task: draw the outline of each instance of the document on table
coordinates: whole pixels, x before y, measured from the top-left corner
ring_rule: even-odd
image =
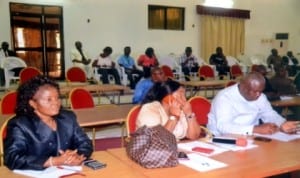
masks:
[[[194,151],[192,149],[196,147],[207,148],[207,149],[211,149],[214,150],[210,153],[198,152],[197,153],[207,156],[209,156],[221,153],[227,151],[228,151],[228,149],[219,147],[213,144],[203,142],[199,141],[193,141],[191,142],[183,143],[179,143],[178,146],[179,149],[182,149],[188,151],[192,151],[190,152]]]
[[[219,143],[211,142],[214,144],[223,148],[233,151],[238,151],[250,149],[258,147],[257,145],[253,144],[253,140],[251,140],[247,139],[247,145],[245,146],[238,146],[234,144],[229,144]]]
[[[273,139],[286,142],[293,140],[298,139],[300,138],[300,134],[288,134],[281,132],[275,132],[277,133],[267,135],[259,134],[254,134],[255,136],[259,136]]]
[[[53,167],[49,167],[43,170],[20,170],[16,169],[12,171],[15,173],[36,178],[57,178],[62,176],[76,173],[80,173],[82,170],[82,166],[62,166],[58,168],[59,167],[51,166]]]
[[[182,164],[195,170],[202,172],[208,171],[220,168],[225,167],[228,165],[226,164],[212,159],[198,154],[196,153],[190,153],[189,155],[188,153],[189,160],[179,160],[180,164]]]

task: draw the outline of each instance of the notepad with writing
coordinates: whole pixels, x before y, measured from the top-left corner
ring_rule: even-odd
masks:
[[[224,163],[207,157],[200,155],[196,153],[190,153],[189,155],[188,153],[189,160],[179,160],[180,164],[182,164],[195,170],[202,172],[208,171],[220,168],[225,167],[228,165]]]
[[[58,167],[53,166],[42,170],[21,170],[17,169],[13,170],[13,172],[19,174],[31,177],[38,178],[58,178],[67,175],[73,174],[81,171],[82,170],[82,166],[63,166],[58,168]]]

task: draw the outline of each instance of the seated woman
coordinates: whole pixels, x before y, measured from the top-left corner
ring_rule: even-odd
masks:
[[[154,49],[152,47],[148,47],[145,52],[145,54],[139,56],[138,60],[137,62],[139,66],[143,67],[143,69],[144,75],[149,76],[151,72],[151,68],[154,67],[159,66],[159,63],[154,52]]]
[[[7,135],[4,141],[4,164],[10,169],[25,169],[40,170],[50,166],[69,165],[79,165],[92,154],[93,150],[91,141],[77,123],[76,116],[73,112],[61,109],[61,103],[58,84],[44,76],[36,76],[23,84],[17,90],[18,94],[17,97],[16,116],[9,121],[7,127]]]
[[[183,138],[194,139],[199,138],[200,134],[200,128],[196,120],[195,114],[192,111],[190,103],[186,100],[185,95],[185,89],[177,81],[169,80],[161,83],[155,83],[153,87],[149,91],[142,103],[143,103],[142,107],[138,115],[136,124],[138,129],[139,128],[145,125],[150,127],[158,125],[162,125],[168,130],[173,133],[178,140]]]

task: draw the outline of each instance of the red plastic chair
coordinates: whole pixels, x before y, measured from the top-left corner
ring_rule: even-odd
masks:
[[[215,76],[213,68],[207,65],[204,65],[200,67],[198,71],[199,76],[204,78],[205,79],[210,78],[214,79]]]
[[[237,83],[236,81],[231,81],[233,80],[229,81],[226,83],[225,87],[228,87],[233,85]]]
[[[191,104],[192,110],[195,113],[197,120],[198,123],[203,126],[206,126],[208,122],[208,113],[210,112],[211,104],[209,100],[204,97],[200,96],[195,96],[191,98],[187,101]]]
[[[12,116],[6,120],[5,121],[2,125],[0,129],[0,137],[1,135],[0,142],[0,166],[4,165],[4,161],[3,157],[4,155],[3,142],[7,135],[7,124],[9,120],[15,116],[14,114],[13,116]]]
[[[16,91],[12,91],[7,93],[2,97],[1,102],[1,113],[2,115],[11,114],[15,114],[15,110],[17,98],[17,93]]]
[[[126,123],[127,133],[127,137],[130,138],[130,134],[131,134],[136,131],[136,120],[139,112],[141,108],[141,106],[139,105],[135,106],[129,111],[129,112],[126,118]]]
[[[172,70],[169,66],[165,65],[162,65],[161,68],[165,75],[167,77],[171,79],[174,79],[174,74]]]
[[[82,68],[78,67],[72,67],[67,70],[66,75],[67,82],[87,82],[86,74],[84,70]]]
[[[259,66],[257,64],[253,64],[251,67],[251,72],[252,72],[256,71],[256,67]]]
[[[231,77],[235,79],[236,78],[244,76],[243,75],[243,73],[239,65],[233,65],[230,67],[230,71]]]
[[[90,93],[86,89],[80,88],[75,88],[73,89],[72,89],[69,95],[69,102],[71,105],[71,109],[80,109],[89,108],[93,108],[95,107],[94,103],[93,98]],[[96,127],[85,127],[92,130],[92,142],[95,149],[96,130]]]
[[[23,69],[22,69],[19,75],[20,77],[20,84],[21,84],[34,77],[38,75],[42,75],[41,74],[40,70],[34,67],[27,67]]]
[[[90,92],[83,88],[76,88],[72,89],[69,95],[69,103],[71,104],[71,108],[74,109],[91,108],[95,107],[94,101],[92,95],[91,96]]]

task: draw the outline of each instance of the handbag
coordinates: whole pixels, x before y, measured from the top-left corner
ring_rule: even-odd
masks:
[[[134,161],[146,168],[154,168],[173,167],[178,165],[178,159],[177,144],[175,136],[161,125],[159,125],[152,127],[148,127],[144,126],[135,131],[131,136],[126,148],[127,155]]]

